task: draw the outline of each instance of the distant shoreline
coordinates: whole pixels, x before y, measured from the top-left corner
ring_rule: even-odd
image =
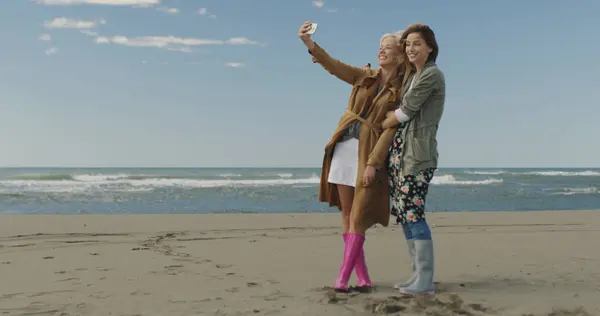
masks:
[[[290,166],[252,167],[253,166],[247,167],[175,167],[169,166],[165,167],[155,166],[146,167],[140,166],[121,166],[117,167],[109,166],[0,166],[0,170],[3,169],[93,169],[171,169],[229,169],[233,170],[238,169],[313,169],[320,169],[322,166]],[[585,169],[592,170],[596,170],[600,169],[600,165],[599,167],[439,167],[438,170],[581,170]]]

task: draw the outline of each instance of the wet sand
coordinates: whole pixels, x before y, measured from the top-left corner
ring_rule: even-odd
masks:
[[[410,277],[410,264],[401,229],[396,226],[374,228],[368,232],[365,248],[370,274],[377,287],[372,294],[333,294],[330,289],[339,269],[343,248],[338,214],[236,214],[202,215],[0,215],[0,315],[216,315],[370,315],[374,314],[427,315],[600,315],[600,211],[547,211],[549,212],[439,213],[428,214],[435,241],[437,295],[433,298],[403,298],[391,287],[395,282]]]

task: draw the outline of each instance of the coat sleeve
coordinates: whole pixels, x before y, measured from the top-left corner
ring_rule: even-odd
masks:
[[[400,111],[400,113],[396,113],[397,118],[403,116],[409,118],[401,121],[406,121],[412,119],[420,110],[423,105],[427,100],[440,85],[444,79],[443,75],[437,67],[430,67],[424,71],[420,77],[417,80],[412,88],[406,94],[402,102],[396,112]]]
[[[362,76],[366,74],[367,69],[353,66],[344,63],[332,57],[322,48],[316,43],[314,43],[314,47],[308,51],[313,56],[313,62],[320,64],[324,69],[341,80],[349,84],[354,85],[357,80]]]
[[[377,170],[383,167],[389,152],[389,149],[392,143],[397,128],[395,127],[384,129],[368,158],[367,165],[374,166]]]

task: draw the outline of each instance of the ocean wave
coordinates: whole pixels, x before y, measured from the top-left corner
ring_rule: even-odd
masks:
[[[554,195],[568,195],[566,196],[575,195],[583,195],[596,194],[600,194],[600,190],[596,187],[589,187],[585,188],[565,188],[560,192],[555,192],[551,194]]]
[[[568,176],[572,177],[581,176],[600,176],[600,171],[588,170],[584,171],[541,171],[529,172],[523,173],[527,175],[544,176]]]
[[[467,171],[464,173],[468,174],[477,175],[498,175],[508,173],[505,171]]]
[[[124,179],[137,180],[156,178],[174,178],[172,176],[137,174],[123,174],[125,173],[117,174],[81,174],[51,173],[49,174],[24,174],[11,177],[10,180],[21,181],[66,181],[89,182],[98,182],[120,180]]]
[[[503,179],[492,178],[481,180],[457,180],[453,175],[447,174],[446,175],[434,176],[430,184],[441,185],[482,185],[499,184],[503,183]]]
[[[0,194],[11,194],[17,192],[73,193],[81,193],[98,191],[123,192],[144,192],[159,188],[175,187],[192,189],[203,188],[234,187],[258,187],[262,186],[319,184],[320,178],[314,174],[310,177],[294,179],[285,178],[261,179],[203,179],[163,177],[119,174],[111,175],[98,175],[52,175],[39,175],[32,178],[36,180],[26,179],[0,180]]]

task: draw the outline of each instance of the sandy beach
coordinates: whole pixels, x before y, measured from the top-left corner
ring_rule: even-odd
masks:
[[[475,212],[428,214],[435,240],[437,295],[433,298],[402,299],[391,287],[395,282],[410,277],[410,264],[401,230],[396,225],[369,230],[365,249],[372,278],[377,286],[371,294],[333,294],[330,290],[340,265],[342,248],[338,214],[273,214],[162,215],[0,215],[0,315],[170,315],[360,315],[383,314],[416,315],[600,315],[600,250],[596,244],[600,237],[600,211],[510,212],[485,213]]]

